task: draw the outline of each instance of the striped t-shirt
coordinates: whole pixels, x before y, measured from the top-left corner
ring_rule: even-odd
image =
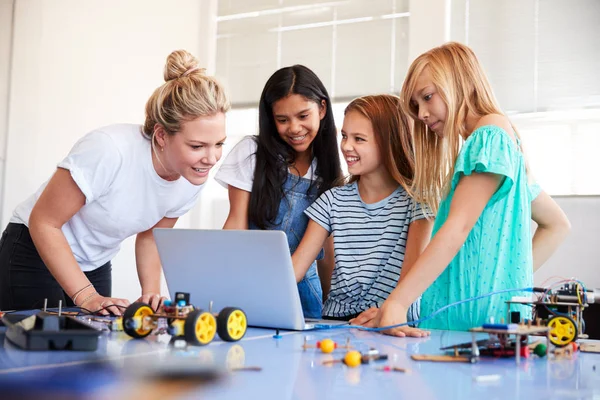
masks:
[[[322,194],[305,212],[314,221],[333,234],[335,262],[329,295],[324,305],[323,316],[330,317],[343,317],[357,314],[371,307],[380,307],[397,284],[403,262],[409,225],[414,221],[425,217],[419,205],[400,186],[388,197],[376,203],[367,204],[362,201],[358,189],[358,184],[356,182],[340,187],[334,188]],[[408,316],[409,321],[418,319],[418,301],[409,310]]]

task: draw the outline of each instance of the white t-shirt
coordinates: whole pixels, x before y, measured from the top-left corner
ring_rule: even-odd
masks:
[[[220,184],[227,189],[229,185],[251,193],[256,163],[256,156],[257,144],[253,136],[246,136],[229,152],[215,176],[215,180]],[[317,165],[316,158],[314,158],[307,172],[303,177],[312,180],[316,180],[316,167]]]
[[[111,260],[117,253],[123,240],[130,236],[150,229],[164,217],[175,218],[185,214],[195,203],[203,186],[195,186],[182,177],[175,181],[166,181],[157,174],[152,162],[150,141],[143,136],[139,125],[119,124],[97,129],[87,134],[76,143],[66,158],[57,165],[69,171],[73,179],[85,196],[85,205],[61,228],[82,271],[91,271]],[[36,192],[15,209],[11,221],[28,225],[31,211],[48,182],[46,182]]]

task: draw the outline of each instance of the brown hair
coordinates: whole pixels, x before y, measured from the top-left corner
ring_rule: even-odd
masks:
[[[411,188],[414,176],[415,161],[410,126],[407,118],[401,107],[401,102],[399,97],[392,95],[385,94],[365,96],[354,99],[346,108],[344,114],[354,110],[368,119],[371,123],[384,165],[394,180],[400,185],[411,195]],[[356,176],[352,176],[349,181],[354,182],[360,178]]]

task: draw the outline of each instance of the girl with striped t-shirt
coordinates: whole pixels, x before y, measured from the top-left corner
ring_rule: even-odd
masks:
[[[348,183],[344,186],[332,188],[321,195],[305,212],[310,219],[305,235],[292,257],[297,281],[301,280],[328,237],[333,236],[335,261],[330,292],[323,309],[323,317],[348,320],[371,308],[378,308],[396,286],[399,280],[428,243],[431,232],[432,222],[426,219],[421,209],[411,198],[408,191],[413,180],[414,160],[410,130],[406,117],[400,110],[400,99],[389,94],[357,98],[347,106],[343,125],[341,148],[351,175]],[[418,301],[413,304],[407,316],[410,320],[418,318]]]

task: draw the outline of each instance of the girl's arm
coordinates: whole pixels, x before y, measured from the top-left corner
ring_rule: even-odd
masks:
[[[250,192],[238,188],[233,186],[229,185],[228,190],[230,208],[228,217],[222,229],[229,229],[248,230],[248,210],[250,199]]]
[[[128,307],[129,303],[126,299],[105,298],[97,294],[95,289],[80,268],[62,231],[62,226],[70,220],[85,204],[85,196],[71,176],[70,171],[62,168],[58,168],[33,208],[29,220],[29,230],[37,251],[50,272],[68,296],[72,298],[77,293],[76,304],[92,311],[101,309],[103,303]],[[119,307],[110,307],[109,311],[117,315],[121,314]],[[101,310],[101,314],[107,314],[107,310]]]
[[[569,220],[557,203],[546,193],[542,191],[532,203],[531,207],[532,211],[532,218],[538,225],[532,240],[533,250],[533,270],[535,271],[541,267],[555,251],[565,238],[569,232],[571,228]]]
[[[326,240],[324,246],[324,259],[317,261],[317,267],[323,293],[323,303],[327,298],[330,290],[331,284],[331,279],[333,271],[335,264],[335,260],[333,240],[333,236],[331,234]]]
[[[157,310],[161,303],[162,299],[160,292],[161,264],[155,240],[152,231],[155,228],[172,228],[179,218],[169,218],[165,217],[158,222],[154,227],[146,231],[136,234],[135,248],[136,266],[142,291],[142,295],[137,301],[148,303],[153,309]]]
[[[402,263],[402,267],[399,282],[401,282],[411,269],[430,241],[433,225],[433,220],[421,219],[415,221],[410,224],[407,236],[404,259]],[[375,318],[380,310],[376,307],[372,307],[362,312],[358,317],[348,321],[354,325],[361,325],[370,327],[375,326]]]
[[[433,227],[433,220],[423,219],[414,221],[410,224],[408,232],[404,260],[403,259],[401,274],[399,280],[400,283],[413,267],[420,256],[426,248],[430,241]]]
[[[403,277],[383,305],[377,319],[378,326],[387,326],[406,321],[406,313],[411,304],[428,288],[450,263],[461,247],[489,201],[498,188],[502,179],[499,175],[487,173],[475,173],[461,178],[456,188],[450,209],[448,218],[415,263]],[[384,332],[392,335],[403,336],[411,334],[416,330],[406,327],[400,327]]]
[[[329,235],[328,231],[317,223],[312,220],[309,220],[307,228],[301,241],[298,247],[292,256],[292,260],[296,281],[299,282],[303,279],[310,266],[317,257],[320,251]]]

